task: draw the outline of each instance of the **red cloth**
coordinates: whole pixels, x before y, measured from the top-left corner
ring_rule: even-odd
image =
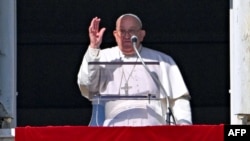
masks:
[[[187,141],[185,140],[192,141],[224,141],[224,125],[192,125],[188,126],[161,126],[139,127],[98,127],[76,126],[56,126],[34,127],[29,126],[25,127],[18,127],[14,130],[16,131],[15,137],[15,141],[143,141]]]

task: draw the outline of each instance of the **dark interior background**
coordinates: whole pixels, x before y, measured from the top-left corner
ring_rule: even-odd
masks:
[[[172,56],[179,66],[181,70],[192,97],[191,104],[194,124],[213,124],[230,123],[229,92],[229,0],[223,0],[122,0],[23,0],[17,0],[17,82],[18,93],[17,102],[17,126],[66,125],[88,125],[91,115],[91,103],[81,95],[76,82],[78,70],[82,60],[83,55],[89,43],[88,32],[88,27],[90,22],[93,17],[97,16],[102,19],[101,26],[107,28],[103,41],[102,48],[115,45],[115,41],[112,34],[115,24],[116,18],[122,14],[127,12],[137,14],[143,22],[143,26],[147,33],[143,44],[151,48],[162,51]]]

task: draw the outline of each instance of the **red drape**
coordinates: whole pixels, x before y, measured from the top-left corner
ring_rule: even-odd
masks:
[[[161,126],[139,127],[98,127],[76,126],[55,126],[33,127],[28,126],[26,127],[17,127],[15,130],[15,141],[143,141],[187,141],[185,140],[192,141],[224,141],[224,125],[191,125],[189,126]]]

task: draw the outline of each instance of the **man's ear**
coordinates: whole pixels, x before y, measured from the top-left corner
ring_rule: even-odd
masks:
[[[117,33],[114,29],[113,34],[113,35],[116,39]]]
[[[146,35],[146,31],[145,30],[141,30],[139,34],[140,34],[139,39],[139,40],[141,43]]]
[[[115,29],[113,32],[114,39],[115,37],[116,42],[118,42],[118,41],[119,37],[118,39],[119,36],[117,31]]]

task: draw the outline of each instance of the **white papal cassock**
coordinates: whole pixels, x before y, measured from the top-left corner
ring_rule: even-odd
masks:
[[[163,86],[166,93],[164,93],[160,90],[160,86],[156,84],[150,75],[141,64],[137,56],[127,57],[123,55],[117,46],[116,47],[108,48],[102,50],[98,49],[89,48],[85,54],[78,75],[78,82],[82,95],[89,99],[92,94],[109,95],[131,96],[146,95],[150,94],[156,96],[160,100],[114,100],[108,101],[105,105],[105,119],[104,126],[139,126],[162,125],[166,124],[166,113],[167,105],[166,94],[171,99],[169,105],[172,106],[174,117],[178,124],[190,124],[192,123],[189,99],[190,98],[189,93],[179,69],[173,59],[169,56],[160,52],[141,46],[139,50],[141,56],[146,63],[151,73],[159,79]],[[109,62],[110,64],[89,65],[88,62]],[[127,62],[135,62],[133,63],[125,63]],[[148,64],[147,62],[152,62]]]

